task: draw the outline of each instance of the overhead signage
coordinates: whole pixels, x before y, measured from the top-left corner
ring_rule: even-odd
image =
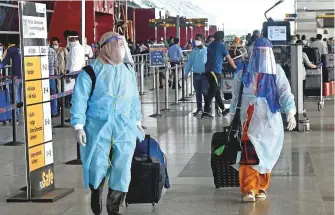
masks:
[[[180,17],[179,22],[179,26],[182,27],[208,27],[208,18],[191,18]],[[176,27],[177,25],[177,21],[176,17],[169,17],[171,18],[163,19],[149,19],[148,26],[149,27],[163,27],[167,28],[172,27]]]
[[[22,66],[23,102],[24,106],[25,130],[26,158],[27,190],[6,200],[10,202],[23,201],[38,201],[40,196],[47,195],[39,199],[42,201],[51,201],[57,198],[55,194],[46,193],[55,189],[54,184],[53,149],[52,140],[52,129],[50,99],[49,72],[48,57],[47,32],[47,25],[46,4],[23,1],[19,1],[19,7],[20,31]],[[64,195],[62,192],[56,195]]]
[[[206,23],[188,23],[184,26],[191,27],[208,27],[208,24]]]
[[[165,48],[164,44],[154,44],[149,46],[149,55],[150,67],[160,67],[165,66]]]
[[[169,17],[171,18],[161,19],[149,19],[149,23],[174,23],[175,25],[176,21],[176,18],[174,17]]]
[[[190,19],[186,19],[186,22],[199,23],[203,23],[208,22],[208,18],[192,18]]]
[[[148,27],[167,27],[168,28],[172,27],[176,27],[176,24],[162,23],[150,23],[149,22]]]
[[[297,14],[285,14],[285,17],[288,18],[297,18]]]

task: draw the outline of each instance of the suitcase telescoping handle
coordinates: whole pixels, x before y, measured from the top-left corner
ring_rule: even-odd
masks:
[[[149,135],[145,135],[145,140],[147,140],[147,157],[150,157],[150,142],[151,136]]]

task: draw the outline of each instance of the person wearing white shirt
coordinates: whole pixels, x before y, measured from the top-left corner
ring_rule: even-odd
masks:
[[[81,70],[85,64],[85,51],[82,45],[79,43],[78,36],[69,36],[69,42],[70,50],[67,59],[66,66],[66,70],[70,73],[77,72]]]
[[[87,39],[86,37],[84,42],[85,48],[85,60],[87,60],[93,58],[93,52],[92,47],[87,44]]]
[[[328,50],[327,45],[323,40],[322,42],[322,35],[320,34],[318,34],[316,38],[316,41],[312,42],[311,47],[314,48],[318,48],[318,49],[320,53],[320,55],[327,54],[328,54]]]
[[[70,48],[66,63],[66,73],[69,74],[81,71],[82,69],[85,65],[85,50],[84,48],[79,42],[78,34],[75,32],[71,32],[71,35],[68,36],[69,48]],[[74,89],[75,83],[75,79],[73,78],[66,78],[64,85],[64,92],[69,91]],[[67,96],[66,99],[66,106],[68,107],[70,106],[71,96]],[[65,122],[69,122],[69,118],[68,120],[65,120]]]

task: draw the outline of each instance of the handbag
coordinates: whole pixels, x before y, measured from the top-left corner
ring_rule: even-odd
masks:
[[[247,134],[247,133],[254,110],[254,105],[252,105],[248,107],[247,113],[247,117],[245,122],[243,126],[242,134],[241,145],[242,151],[240,160],[239,164],[242,165],[258,165],[259,163],[259,159],[257,155],[256,151]]]

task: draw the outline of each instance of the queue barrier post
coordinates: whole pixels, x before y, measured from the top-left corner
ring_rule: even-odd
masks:
[[[140,90],[139,94],[141,95],[145,95],[146,93],[144,91],[144,67],[145,65],[143,61],[141,61],[140,66]]]
[[[81,157],[80,152],[80,143],[77,143],[77,145],[76,152],[77,150],[77,155],[76,159],[66,162],[65,164],[70,165],[81,165],[82,163],[80,157]]]
[[[178,82],[179,70],[179,66],[177,63],[176,65],[173,69],[172,67],[171,70],[175,69],[174,75],[175,81],[175,103],[172,105],[178,105],[179,103],[179,93]]]
[[[157,118],[161,118],[162,116],[162,114],[160,112],[160,100],[159,89],[160,88],[156,87],[156,113],[151,115],[150,116],[150,117]],[[159,72],[158,68],[156,72],[156,68],[153,68],[154,73],[152,74],[154,75],[153,78],[156,79],[157,83],[159,82]]]
[[[194,75],[192,71],[191,76],[191,84],[190,88],[191,90],[189,96],[192,97],[195,95],[193,88],[194,84]]]
[[[153,79],[152,77],[153,83],[153,88],[149,89],[151,90],[155,90],[157,87],[156,86],[159,81],[159,79],[157,83],[156,82],[155,72],[155,68],[149,67],[149,69],[151,72],[149,73],[153,73]]]
[[[65,123],[65,96],[62,96],[61,99],[61,105],[60,112],[61,120],[61,124],[59,125],[54,126],[54,128],[67,128],[71,127],[70,125],[66,124]],[[64,76],[61,76],[61,92],[64,92],[65,89],[64,84]]]
[[[171,109],[169,109],[169,86],[168,88],[169,82],[169,70],[166,66],[165,73],[165,108],[160,111],[174,111]]]
[[[182,72],[182,97],[179,101],[185,102],[190,100],[186,97],[186,90],[187,84],[185,87],[185,77],[183,69],[183,67],[182,65],[180,69]],[[176,84],[177,86],[177,81]]]

